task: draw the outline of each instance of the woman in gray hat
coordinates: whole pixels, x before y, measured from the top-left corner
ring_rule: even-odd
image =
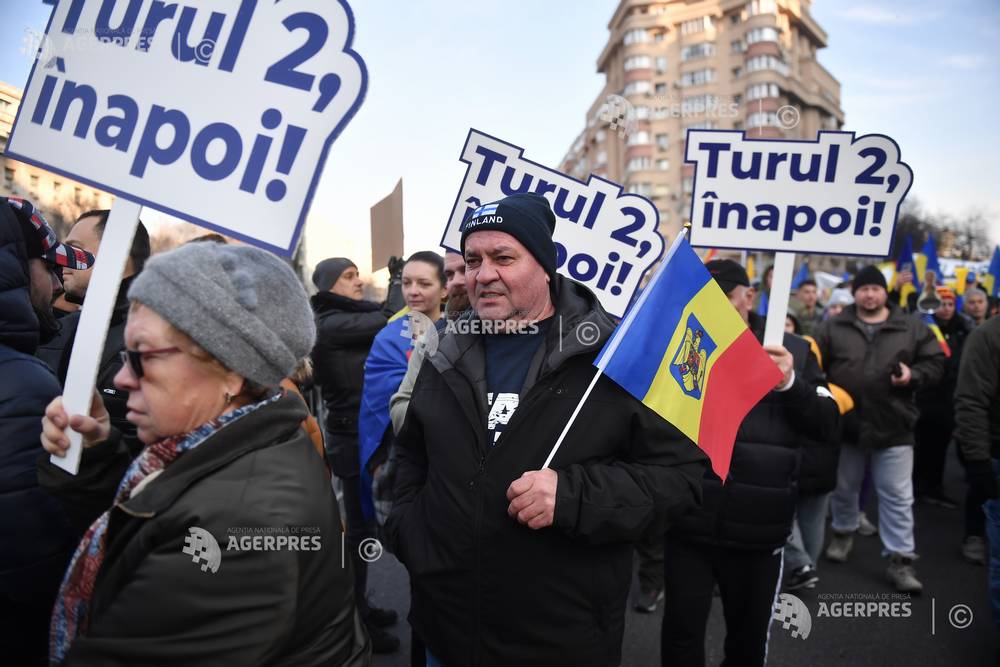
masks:
[[[115,385],[129,392],[127,419],[136,425],[138,442],[130,442],[109,425],[107,413],[96,394],[89,415],[66,415],[60,396],[47,407],[41,442],[50,454],[65,455],[68,425],[82,434],[85,445],[78,475],[72,476],[43,460],[39,480],[62,501],[84,535],[66,572],[52,615],[49,658],[53,664],[318,665],[370,664],[370,646],[355,611],[350,574],[342,565],[340,518],[325,467],[300,423],[308,412],[301,399],[276,388],[314,344],[315,326],[306,293],[287,264],[257,247],[191,244],[151,259],[129,290],[131,305],[125,333],[126,348]]]

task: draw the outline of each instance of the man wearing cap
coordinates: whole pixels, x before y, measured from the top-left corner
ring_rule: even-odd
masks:
[[[883,544],[883,554],[891,558],[885,577],[900,592],[921,593],[923,584],[916,578],[913,562],[917,556],[914,536],[912,483],[914,430],[918,415],[915,399],[916,389],[934,386],[944,373],[944,354],[932,331],[918,316],[909,316],[889,301],[885,277],[875,265],[860,269],[851,284],[855,303],[818,327],[815,337],[830,381],[844,388],[853,397],[859,425],[855,442],[846,431],[839,461],[837,487],[831,499],[834,534],[825,556],[833,562],[846,562],[853,545],[853,535],[860,527],[859,493],[867,462],[870,458],[873,483],[878,496],[879,534]]]
[[[363,299],[363,284],[356,265],[347,258],[337,257],[321,261],[314,270],[312,280],[318,291],[311,299],[317,326],[317,341],[312,354],[315,382],[320,387],[327,413],[324,430],[328,458],[332,472],[342,481],[346,524],[346,545],[351,558],[359,612],[370,633],[374,653],[389,653],[398,649],[399,641],[383,629],[397,621],[396,612],[370,606],[367,597],[367,562],[361,557],[359,546],[366,539],[374,536],[373,527],[364,519],[361,509],[359,479],[358,428],[357,424],[364,376],[364,365],[374,339],[394,313],[404,307],[401,285],[402,260],[390,259],[390,283],[386,301],[382,305]]]
[[[625,609],[631,580],[633,543],[645,536],[664,532],[666,525],[696,504],[707,457],[675,429],[606,377],[600,377],[548,469],[541,468],[596,372],[592,363],[614,328],[611,319],[589,289],[556,273],[555,218],[545,197],[522,193],[478,208],[463,225],[461,244],[466,262],[466,286],[473,311],[451,323],[420,368],[396,446],[398,462],[395,503],[385,527],[390,546],[409,571],[412,589],[410,624],[428,648],[427,664],[494,666],[615,665],[620,663]]]
[[[664,666],[705,664],[705,632],[716,585],[721,597],[726,624],[725,664],[763,665],[766,660],[768,636],[776,593],[781,584],[783,548],[791,530],[796,505],[799,446],[806,441],[827,444],[838,429],[839,412],[814,355],[805,339],[786,332],[781,345],[764,347],[784,375],[777,385],[752,408],[742,422],[736,436],[729,476],[723,481],[708,468],[702,480],[703,505],[680,519],[667,531],[664,552],[664,610],[661,639],[661,661]],[[763,340],[765,318],[753,311],[755,295],[744,267],[729,259],[709,261],[705,266],[758,340]]]
[[[96,387],[109,413],[112,425],[127,436],[135,433],[135,427],[126,420],[128,393],[115,387],[113,379],[122,365],[119,354],[125,348],[124,333],[129,307],[127,292],[135,277],[142,269],[150,254],[150,244],[148,232],[140,220],[137,226],[108,327],[96,377]],[[77,334],[81,311],[76,311],[65,316],[59,320],[60,331],[58,336],[39,350],[38,355],[55,371],[61,385],[65,385],[70,360]],[[110,211],[105,209],[85,212],[78,219],[65,239],[66,245],[88,252],[97,258]],[[66,268],[61,272],[67,302],[82,305],[89,287],[93,269],[78,269]]]
[[[33,664],[46,662],[49,614],[67,562],[75,544],[75,536],[58,503],[38,486],[35,465],[41,454],[41,420],[48,402],[61,393],[59,382],[43,362],[33,356],[40,342],[57,331],[49,306],[55,278],[52,271],[55,266],[84,270],[95,261],[92,255],[58,242],[55,233],[28,200],[0,197],[0,379],[0,492],[0,626],[0,645],[5,646],[4,660],[12,664]]]

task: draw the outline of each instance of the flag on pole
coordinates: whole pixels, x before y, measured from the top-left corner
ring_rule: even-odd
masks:
[[[912,249],[912,240],[908,236],[905,241],[896,264],[896,271],[893,281],[893,285],[899,292],[899,305],[905,308],[908,303],[908,299],[909,295],[918,291],[912,282],[921,279],[914,275],[913,280],[909,283],[901,286],[897,283],[900,274],[904,271],[914,272],[916,269]]]
[[[951,352],[950,347],[935,319],[931,313],[924,313],[923,316],[924,321],[934,334],[940,346],[946,357],[951,357]]]
[[[595,363],[597,368],[690,438],[709,456],[714,471],[723,481],[727,477],[737,430],[745,416],[781,379],[781,373],[736,311],[682,234],[674,242],[661,266],[607,343]]]
[[[924,272],[918,278],[922,283],[925,279],[925,271],[933,271],[935,276],[935,284],[941,284],[942,280],[942,272],[936,252],[936,246],[933,235],[929,234],[927,239],[921,251],[925,258]]]
[[[751,284],[753,284],[755,277],[755,263],[752,255],[747,257],[745,267]]]
[[[987,293],[991,296],[996,297],[1000,296],[1000,245],[996,246],[986,275],[983,276],[982,281],[987,290]]]
[[[791,285],[791,289],[797,290],[801,285],[805,281],[809,278],[809,269],[808,262],[803,262],[798,272],[793,278]]]

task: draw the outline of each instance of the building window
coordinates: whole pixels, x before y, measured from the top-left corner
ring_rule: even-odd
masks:
[[[8,185],[12,183],[15,173],[13,169],[5,166],[4,171],[4,178]]]
[[[603,143],[606,137],[606,133],[602,128],[595,133],[594,138],[595,143]]]
[[[625,33],[623,40],[624,45],[641,44],[649,41],[649,33],[644,29],[633,29]]]
[[[594,164],[595,168],[599,168],[604,166],[607,160],[607,155],[605,151],[601,151],[596,154]]]
[[[639,183],[633,183],[629,185],[628,190],[631,193],[643,196],[650,196],[652,193],[652,187],[651,183],[645,182],[641,182]]]
[[[623,96],[628,96],[637,94],[648,93],[652,88],[651,82],[647,80],[639,80],[637,81],[629,82],[625,87],[623,91]]]
[[[655,93],[658,95],[665,95],[667,91],[667,83],[657,83],[655,87]]]
[[[709,16],[704,16],[698,18],[685,21],[681,23],[681,34],[683,35],[696,34],[712,28],[712,18]]]
[[[39,182],[39,177],[36,175],[30,175],[30,188],[33,195],[37,196]]]
[[[657,74],[661,74],[665,73],[667,69],[668,63],[667,57],[663,56],[658,56],[655,61],[655,69]]]
[[[669,160],[665,159],[658,159],[656,162],[656,168],[661,171],[665,171],[669,170]]]
[[[669,148],[669,140],[668,134],[664,133],[656,134],[656,142],[658,150],[665,151]]]
[[[54,181],[53,186],[54,196],[59,197],[61,193],[61,188],[62,184],[58,181]]]
[[[635,118],[641,120],[645,120],[649,118],[650,112],[649,107],[644,105],[640,105],[635,107]]]
[[[745,9],[748,16],[753,16],[761,14],[777,14],[777,6],[775,0],[752,0],[746,3]]]
[[[764,70],[772,70],[778,72],[784,76],[788,76],[788,67],[786,63],[776,56],[770,55],[762,55],[748,59],[745,64],[745,68],[747,72],[752,72]]]
[[[74,200],[75,204],[79,205],[83,205],[83,197],[82,188],[78,187],[74,187]]]
[[[624,66],[624,70],[627,71],[643,68],[649,68],[651,65],[651,60],[649,56],[645,55],[641,55],[637,56],[632,56],[625,59]]]
[[[637,131],[628,136],[627,145],[632,146],[649,144],[649,133],[646,131]]]
[[[743,101],[743,96],[741,95],[737,94],[733,96],[733,104],[737,106],[739,106]]]
[[[778,30],[772,27],[763,27],[761,28],[755,28],[747,32],[745,37],[747,44],[752,44],[760,42],[779,42],[779,34]]]
[[[742,67],[737,66],[739,67],[732,68],[731,72],[732,74],[732,78],[736,79],[741,77],[743,73],[743,71]]]
[[[685,177],[682,182],[683,192],[686,194],[691,194],[693,190],[693,179],[690,177]]]
[[[780,125],[776,113],[772,112],[757,112],[751,114],[747,117],[746,124],[747,128],[772,127],[780,127]]]
[[[741,21],[741,17],[740,12],[735,12],[730,15],[730,20],[732,25],[738,25]]]
[[[745,46],[743,40],[732,40],[731,43],[731,53],[737,54],[741,53],[745,50]]]
[[[666,32],[661,31],[655,33],[653,41],[656,43],[660,43],[664,41],[666,37]]]
[[[715,53],[714,43],[710,42],[704,42],[683,47],[681,53],[681,61],[687,61],[699,58],[708,57]]]
[[[651,161],[649,157],[636,157],[629,160],[626,169],[631,172],[634,171],[646,170],[650,169]]]
[[[680,80],[680,86],[685,87],[696,85],[702,85],[710,83],[714,80],[714,70],[710,69],[703,69],[684,73],[683,73]]]
[[[706,121],[696,122],[685,126],[685,131],[689,130],[710,129],[715,129],[715,125],[714,121]]]
[[[718,97],[708,94],[701,94],[703,95],[685,96],[682,100],[682,115],[691,115],[704,113],[708,110],[718,107]]]
[[[775,98],[779,97],[779,89],[776,83],[762,83],[749,86],[746,91],[746,100],[752,100],[770,98]]]

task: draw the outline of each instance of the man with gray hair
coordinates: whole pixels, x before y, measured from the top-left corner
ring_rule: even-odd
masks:
[[[963,296],[964,308],[965,313],[971,318],[977,326],[983,324],[988,317],[989,301],[985,291],[976,287],[969,287],[965,292]]]

